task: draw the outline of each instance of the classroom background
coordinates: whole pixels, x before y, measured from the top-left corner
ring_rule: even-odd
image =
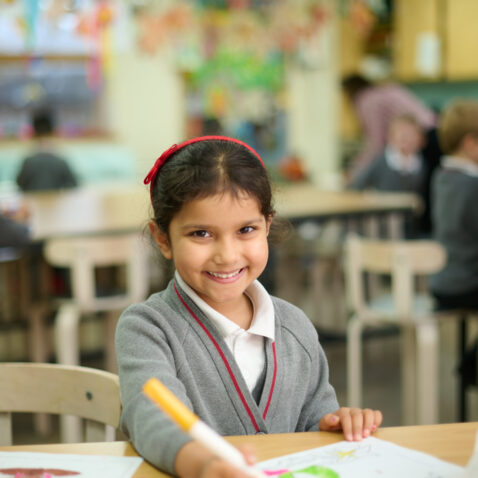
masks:
[[[344,207],[335,205],[347,185],[347,167],[363,145],[363,134],[352,106],[341,90],[341,78],[356,72],[376,83],[399,82],[438,114],[455,98],[478,98],[478,34],[475,23],[478,3],[465,0],[163,0],[25,0],[0,0],[0,205],[7,210],[25,202],[29,207],[34,240],[31,250],[0,249],[0,361],[28,361],[39,348],[47,361],[55,362],[54,331],[57,311],[74,294],[71,276],[43,252],[46,242],[55,239],[55,225],[73,216],[88,229],[90,220],[107,221],[97,211],[94,200],[107,191],[118,208],[119,221],[140,212],[134,227],[145,236],[147,209],[130,191],[146,191],[141,181],[161,151],[186,138],[204,134],[220,134],[237,137],[254,147],[264,159],[281,199],[277,210],[290,218],[295,230],[285,244],[273,249],[263,281],[271,292],[292,301],[306,310],[317,328],[331,367],[331,379],[341,403],[347,402],[346,332],[350,313],[345,282],[343,245],[349,231],[367,232],[380,237],[391,223],[393,235],[401,234],[394,221],[399,214],[413,214],[418,207],[414,198],[368,198],[369,205],[361,210],[355,195]],[[387,426],[404,423],[403,365],[400,328],[391,324],[363,333],[363,403],[383,410]],[[35,146],[30,116],[37,110],[48,107],[55,115],[55,147],[78,178],[78,195],[32,196],[21,191],[15,182],[23,160]],[[438,362],[439,377],[437,423],[459,421],[460,389],[458,369],[460,331],[457,320],[442,320],[439,325]],[[79,363],[93,367],[115,369],[106,340],[112,327],[104,308],[86,310],[79,324]],[[166,264],[153,259],[142,272],[148,292],[159,289],[171,272]],[[97,270],[95,278],[106,295],[127,280],[124,270]],[[468,421],[478,420],[478,378],[466,388]],[[29,417],[19,416],[20,440],[34,441],[39,433]],[[469,318],[468,343],[477,335],[477,323]],[[384,290],[391,284],[381,277],[369,286]],[[32,342],[37,326],[42,322],[41,345]],[[314,201],[321,202],[319,210],[307,207]],[[369,220],[374,213],[380,213],[377,222]],[[54,430],[48,439],[58,441]],[[390,221],[384,215],[394,213]]]

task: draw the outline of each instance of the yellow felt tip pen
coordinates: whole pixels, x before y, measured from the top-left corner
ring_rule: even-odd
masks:
[[[159,380],[155,378],[151,378],[143,385],[143,392],[165,413],[181,428],[185,431],[193,438],[199,442],[219,457],[232,464],[254,478],[265,478],[265,475],[258,469],[251,466],[246,463],[242,454],[215,431],[203,422],[188,408]]]

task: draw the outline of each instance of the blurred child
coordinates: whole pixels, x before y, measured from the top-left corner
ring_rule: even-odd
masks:
[[[32,121],[35,143],[35,151],[23,161],[20,171],[17,177],[17,183],[21,190],[26,191],[31,191],[52,190],[75,187],[77,184],[77,180],[65,159],[58,155],[55,151],[53,142],[54,124],[52,114],[48,111],[44,110],[35,112]]]
[[[313,325],[301,310],[289,303],[271,296],[257,280],[268,262],[268,235],[274,227],[271,185],[263,163],[257,152],[243,142],[227,137],[207,136],[193,139],[171,147],[160,156],[144,181],[150,184],[154,217],[150,222],[150,230],[163,256],[174,263],[176,274],[164,291],[154,294],[145,302],[131,306],[121,315],[116,334],[116,344],[123,410],[121,424],[137,451],[155,466],[184,478],[246,478],[246,474],[208,451],[186,434],[143,395],[142,386],[150,377],[157,377],[187,406],[221,435],[237,435],[318,430],[342,430],[347,440],[359,440],[370,435],[381,423],[383,415],[378,411],[339,407],[334,390],[329,382],[327,361]]]
[[[25,246],[30,242],[29,229],[27,224],[28,214],[27,208],[23,205],[14,211],[11,211],[0,207],[0,247],[21,247]]]
[[[439,122],[439,137],[443,151],[448,155],[443,158],[441,167],[435,173],[432,184],[432,213],[434,237],[443,244],[447,252],[447,261],[445,267],[431,278],[430,287],[438,302],[439,308],[447,309],[454,308],[478,308],[478,136],[478,101],[462,100],[454,103],[445,110]]]
[[[424,137],[422,128],[412,115],[399,115],[392,120],[388,131],[388,139],[384,154],[377,158],[361,172],[351,185],[352,189],[374,189],[384,191],[414,192],[422,195],[425,176],[423,161],[420,151],[423,145]]]

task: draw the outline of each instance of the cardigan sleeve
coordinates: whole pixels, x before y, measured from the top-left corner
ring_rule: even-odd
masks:
[[[174,462],[179,449],[191,439],[142,393],[142,386],[150,377],[158,377],[187,407],[192,408],[183,385],[177,377],[174,360],[165,335],[153,320],[154,311],[144,304],[136,304],[125,311],[119,320],[115,337],[120,383],[122,407],[121,428],[130,439],[138,453],[155,466],[174,475]]]

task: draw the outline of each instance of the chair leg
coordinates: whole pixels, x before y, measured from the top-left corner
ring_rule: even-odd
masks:
[[[80,313],[77,307],[72,304],[65,304],[60,307],[55,320],[55,346],[57,359],[57,363],[69,365],[78,365],[80,361],[79,358],[79,325]]]
[[[401,328],[400,350],[401,348],[401,386],[402,392],[401,396],[402,402],[402,424],[407,425],[415,425],[416,423],[416,363],[416,343],[415,330],[410,326],[406,326]]]
[[[108,311],[106,314],[105,324],[106,332],[105,334],[106,338],[105,350],[106,352],[106,370],[116,374],[118,371],[117,363],[116,359],[114,342],[116,326],[119,316],[119,311]]]
[[[78,365],[80,361],[79,358],[79,328],[80,312],[76,306],[72,304],[65,304],[60,307],[55,320],[55,346],[57,359],[57,363],[69,365]],[[74,416],[60,415],[60,431],[61,441],[65,443],[73,443],[82,441],[81,419]]]
[[[347,328],[347,406],[361,408],[362,398],[362,323],[358,318],[352,317],[349,322]]]
[[[417,326],[416,330],[417,338],[416,342],[417,372],[417,380],[416,384],[417,394],[417,425],[435,424],[438,423],[439,394],[438,379],[439,347],[439,335],[438,324],[432,319]]]
[[[62,443],[78,443],[83,441],[82,438],[83,435],[82,430],[82,419],[76,416],[68,415],[60,415],[59,419],[60,425],[60,438]]]
[[[44,317],[46,314],[46,308],[41,304],[33,304],[28,315],[29,325],[29,346],[28,346],[30,358],[32,362],[42,363],[46,363],[48,359],[49,346],[47,332],[44,321]],[[51,416],[47,414],[34,414],[34,428],[36,432],[42,436],[46,436],[50,434],[52,429],[52,423]]]

